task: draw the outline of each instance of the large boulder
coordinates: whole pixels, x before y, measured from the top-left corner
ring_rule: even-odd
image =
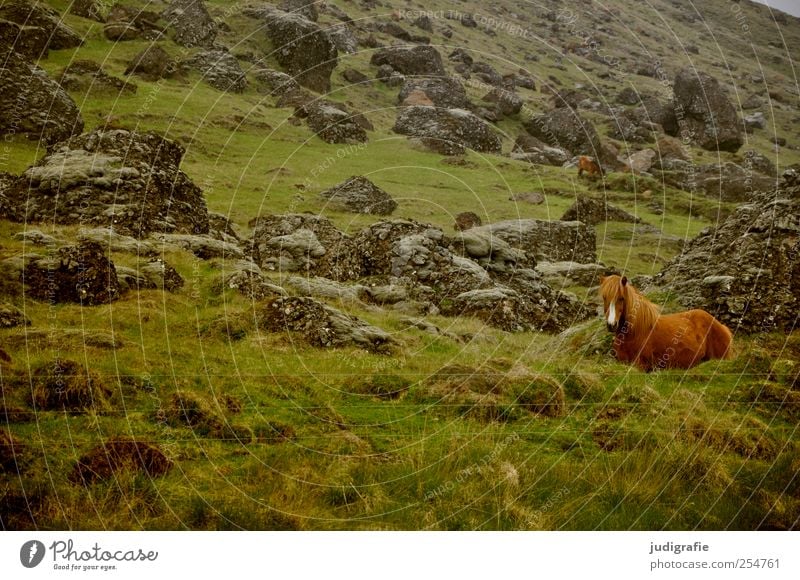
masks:
[[[418,78],[410,77],[405,79],[404,83],[398,95],[398,103],[404,103],[412,93],[419,91],[427,97],[432,105],[443,108],[466,109],[470,104],[463,84],[457,79],[453,77],[428,77]]]
[[[692,135],[696,144],[707,150],[737,151],[743,143],[741,132],[741,122],[738,117],[734,106],[716,79],[705,73],[692,68],[684,68],[678,74],[674,81],[675,113],[682,131]]]
[[[172,0],[167,8],[163,11],[161,16],[173,30],[173,37],[175,42],[186,47],[212,47],[218,31],[216,23],[209,13],[202,0]]]
[[[773,173],[771,177],[730,162],[720,164],[710,164],[697,167],[693,177],[694,181],[706,195],[712,198],[730,202],[742,202],[751,201],[757,192],[770,191],[774,189],[777,184],[777,176]]]
[[[596,263],[596,235],[593,227],[578,221],[554,221],[530,219],[519,219],[493,223],[469,230],[472,233],[484,231],[533,257],[539,260],[552,262],[571,261],[582,263]]]
[[[800,308],[800,183],[759,196],[753,203],[739,206],[718,228],[705,230],[686,245],[684,251],[673,259],[654,279],[654,284],[668,289],[686,308],[703,308],[724,322],[735,332],[764,332],[778,329],[788,331],[798,329]]]
[[[6,20],[0,20],[0,53],[11,51],[18,53],[31,61],[36,61],[47,56],[49,38],[46,32],[42,28],[25,26]]]
[[[320,26],[295,12],[291,13],[269,7],[246,10],[246,14],[264,20],[266,24],[266,33],[272,44],[277,61],[300,85],[320,93],[327,93],[330,89],[330,77],[338,62],[336,45]]]
[[[390,215],[397,207],[397,202],[385,191],[363,176],[353,176],[344,182],[324,191],[319,195],[333,207],[355,213],[379,215]]]
[[[77,105],[68,94],[39,67],[27,61],[18,53],[9,52],[4,55],[0,54],[3,64],[0,70],[0,100],[4,105],[4,111],[0,118],[0,135],[26,134],[35,139],[50,143],[62,140],[83,131],[84,123]]]
[[[109,40],[118,41],[136,40],[142,38],[153,41],[163,37],[163,29],[158,23],[161,15],[149,10],[144,10],[138,7],[117,3],[112,6],[105,19],[104,34]]]
[[[126,75],[136,74],[146,80],[154,82],[174,75],[177,69],[177,65],[170,55],[161,47],[156,44],[150,44],[145,48],[134,56],[128,65],[125,71]]]
[[[469,111],[461,109],[443,109],[427,106],[412,106],[401,110],[392,129],[397,133],[420,139],[424,145],[436,152],[447,155],[462,154],[467,148],[480,152],[501,153],[501,142],[499,137],[486,123]]]
[[[70,5],[69,10],[71,14],[99,22],[105,22],[105,14],[104,5],[106,3],[100,0],[73,0]]]
[[[579,221],[589,225],[595,225],[607,221],[617,221],[633,223],[639,223],[641,219],[600,199],[591,198],[586,196],[581,196],[576,200],[574,204],[567,209],[560,219],[563,221]]]
[[[373,126],[361,115],[350,111],[342,104],[323,100],[315,101],[301,107],[301,113],[306,115],[309,128],[326,143],[362,143],[368,140],[366,129]]]
[[[524,104],[523,98],[513,91],[505,88],[496,87],[484,96],[482,100],[486,102],[493,103],[496,113],[501,116],[512,116],[518,114],[521,110]]]
[[[431,45],[417,45],[415,46],[395,46],[382,48],[373,53],[369,63],[377,66],[388,65],[398,72],[404,75],[431,76],[444,76],[445,72],[443,63],[440,53]]]
[[[40,222],[110,227],[124,234],[143,238],[152,233],[174,233],[205,234],[209,231],[208,213],[202,192],[179,167],[185,150],[180,145],[153,133],[99,129],[55,145],[44,158],[27,170],[5,191],[13,206],[11,218],[21,222]]]
[[[5,0],[0,6],[0,19],[14,23],[23,28],[36,28],[42,31],[48,43],[42,48],[55,50],[73,48],[81,46],[83,42],[80,36],[65,25],[62,21],[61,15],[53,9],[41,3],[21,0]],[[45,54],[32,55],[36,57],[47,55]]]
[[[564,149],[574,155],[590,155],[598,158],[602,150],[600,138],[592,124],[570,108],[559,108],[547,113],[537,115],[522,123],[529,134],[550,146]]]
[[[106,304],[116,300],[120,294],[120,287],[114,264],[107,258],[104,247],[96,243],[84,242],[78,245],[60,248],[54,256],[31,260],[23,270],[22,280],[26,286],[28,295],[36,299],[53,303],[71,302],[86,305]]]
[[[562,166],[571,158],[571,154],[562,148],[549,146],[538,139],[528,134],[520,134],[515,141],[512,152],[512,158],[540,165]]]
[[[202,50],[183,62],[185,66],[198,71],[203,75],[203,80],[213,87],[224,92],[242,93],[247,86],[247,80],[243,71],[236,58],[227,51],[210,49]]]
[[[281,272],[298,272],[340,281],[353,280],[359,278],[362,272],[361,257],[355,244],[351,238],[339,230],[326,218],[303,214],[262,216],[257,220],[252,241],[252,258],[263,270]]]

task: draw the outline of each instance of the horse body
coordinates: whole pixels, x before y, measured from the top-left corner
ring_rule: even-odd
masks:
[[[599,175],[603,175],[603,171],[599,164],[595,160],[588,156],[580,156],[578,160],[578,173],[580,178],[585,170],[591,176]]]
[[[601,285],[607,326],[614,334],[614,352],[619,361],[631,363],[646,371],[668,368],[690,368],[706,360],[731,358],[732,332],[705,310],[693,310],[667,315],[660,315],[657,306],[650,302],[628,283],[626,277],[610,276],[603,279]]]

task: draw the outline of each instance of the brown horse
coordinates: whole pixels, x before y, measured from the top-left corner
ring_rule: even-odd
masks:
[[[580,156],[578,160],[578,173],[580,178],[585,170],[590,176],[601,175],[601,177],[604,173],[602,169],[598,163],[591,157],[587,156]]]
[[[706,360],[732,358],[732,334],[729,329],[704,310],[697,309],[668,315],[660,315],[658,307],[643,296],[623,277],[612,275],[601,279],[600,292],[604,302],[604,313],[608,330],[614,333],[614,351],[617,359],[623,362],[632,363],[646,371],[668,368],[690,368]]]

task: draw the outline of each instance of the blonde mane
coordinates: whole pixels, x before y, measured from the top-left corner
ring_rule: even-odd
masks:
[[[644,336],[652,330],[660,314],[660,310],[658,306],[651,302],[629,283],[622,285],[620,276],[614,275],[605,278],[601,283],[601,294],[605,300],[611,302],[621,295],[625,301],[625,309],[624,314],[628,327],[627,333],[634,336]]]

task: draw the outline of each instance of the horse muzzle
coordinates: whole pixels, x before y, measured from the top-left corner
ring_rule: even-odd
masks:
[[[616,322],[612,324],[606,322],[607,330],[612,333],[616,333],[619,327],[619,324],[620,323]]]

